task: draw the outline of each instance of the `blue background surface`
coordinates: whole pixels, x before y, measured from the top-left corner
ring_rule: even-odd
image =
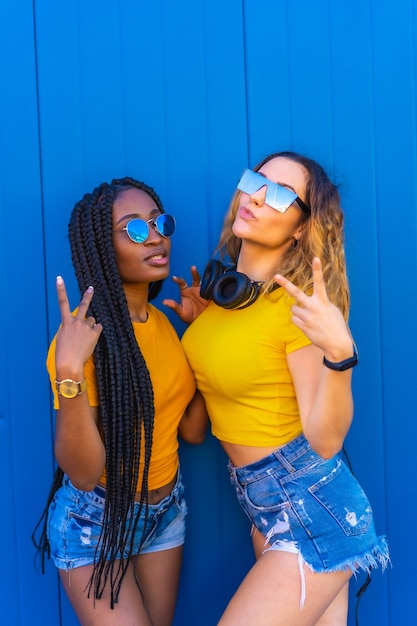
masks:
[[[0,99],[0,373],[0,483],[3,500],[0,528],[1,545],[0,586],[2,620],[10,626],[75,626],[77,622],[60,587],[51,562],[44,577],[36,570],[30,535],[43,507],[53,471],[52,441],[54,420],[49,383],[44,365],[47,348],[59,322],[55,293],[55,275],[65,276],[73,306],[79,303],[66,233],[71,207],[86,191],[114,177],[131,175],[155,186],[167,210],[176,216],[178,227],[173,241],[172,274],[188,276],[191,263],[203,269],[216,244],[224,214],[241,170],[276,150],[293,149],[317,158],[339,184],[346,215],[347,254],[352,297],[351,327],[360,350],[360,365],[354,373],[355,419],[346,446],[355,472],[373,503],[378,532],[389,537],[393,568],[383,575],[376,573],[359,607],[360,626],[414,626],[416,542],[412,533],[416,512],[415,481],[417,476],[415,388],[416,316],[416,124],[417,10],[414,0],[180,0],[79,0],[52,2],[45,0],[7,0],[0,4],[0,72],[2,95]],[[181,457],[189,504],[188,533],[175,626],[213,626],[253,560],[248,524],[229,487],[224,454],[210,435],[201,447],[181,445]],[[177,297],[175,286],[167,280],[161,297]],[[355,595],[364,578],[362,574],[352,584],[352,626]],[[180,335],[184,327],[167,311]]]

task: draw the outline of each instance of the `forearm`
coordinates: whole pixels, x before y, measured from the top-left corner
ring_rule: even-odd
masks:
[[[60,397],[60,409],[57,414],[55,442],[54,446],[56,460],[63,471],[67,473],[74,486],[85,491],[92,490],[100,479],[105,463],[105,449],[97,425],[97,408],[91,408],[86,393],[71,399]]]
[[[303,430],[306,437],[313,449],[324,458],[330,458],[340,451],[353,419],[353,399],[351,387],[352,369],[342,372],[330,370],[323,365],[316,396],[310,411],[303,420]]]
[[[313,449],[321,456],[325,458],[330,458],[340,451],[353,418],[353,401],[351,384],[352,376],[352,368],[345,371],[335,371],[323,365],[323,351],[311,345],[294,352],[286,356],[295,388],[303,432]],[[326,353],[327,358],[343,359],[352,354],[351,346],[347,353]]]

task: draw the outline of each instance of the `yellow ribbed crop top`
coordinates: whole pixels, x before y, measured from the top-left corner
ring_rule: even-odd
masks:
[[[196,379],[198,387],[204,397],[211,422],[213,434],[220,440],[234,444],[258,446],[282,446],[302,432],[295,392],[286,359],[286,354],[311,344],[310,340],[292,323],[290,308],[294,302],[282,288],[261,297],[248,307],[240,310],[226,310],[211,302],[206,309],[189,327],[183,335],[182,343]]]

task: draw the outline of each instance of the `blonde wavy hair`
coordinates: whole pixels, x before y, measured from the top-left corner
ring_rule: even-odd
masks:
[[[324,279],[328,296],[331,302],[340,308],[347,321],[350,301],[344,246],[344,216],[337,187],[330,180],[323,168],[314,160],[294,152],[285,151],[271,154],[262,160],[253,170],[257,171],[267,162],[278,157],[286,158],[303,166],[307,174],[306,191],[304,201],[311,209],[310,215],[303,212],[301,219],[304,224],[304,228],[298,243],[288,249],[276,270],[307,294],[313,290],[312,270],[312,259],[317,256],[321,259]],[[226,215],[217,250],[222,258],[229,256],[233,264],[237,263],[242,240],[234,235],[232,229],[238,207],[241,192],[236,190]],[[275,283],[272,279],[265,286],[264,291],[269,292]]]

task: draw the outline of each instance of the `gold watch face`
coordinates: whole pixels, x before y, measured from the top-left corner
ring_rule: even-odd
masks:
[[[59,392],[63,397],[68,398],[73,398],[78,395],[79,391],[80,391],[78,383],[72,380],[67,379],[62,381],[59,386]]]

